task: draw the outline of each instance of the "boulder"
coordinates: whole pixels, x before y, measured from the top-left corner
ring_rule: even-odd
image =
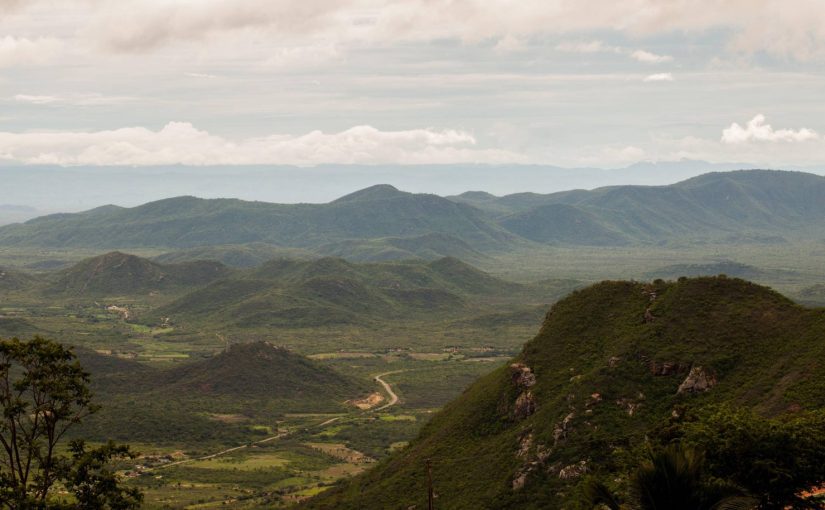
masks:
[[[716,385],[717,381],[716,376],[711,372],[699,366],[697,366],[692,368],[685,379],[678,388],[677,394],[690,393],[698,393],[707,391]]]

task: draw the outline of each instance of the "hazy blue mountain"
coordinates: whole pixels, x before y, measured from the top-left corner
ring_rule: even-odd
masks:
[[[154,202],[133,208],[107,206],[76,214],[56,214],[35,219],[25,223],[0,228],[0,245],[119,248],[128,247],[191,247],[213,245],[263,243],[305,248],[342,240],[393,237],[412,237],[436,233],[451,235],[478,248],[500,248],[513,241],[515,237],[487,219],[478,209],[433,195],[405,193],[388,186],[377,186],[348,195],[328,204],[302,204],[288,205],[225,199],[208,200],[191,197],[180,197]]]
[[[546,195],[524,194],[469,200],[474,206],[484,208],[505,228],[525,238],[547,243],[618,245],[633,243],[655,243],[678,240],[722,240],[736,242],[780,242],[787,237],[803,238],[811,233],[825,233],[825,177],[798,172],[751,170],[707,174],[668,186],[616,186],[596,189],[591,191],[577,190]],[[456,198],[467,203],[467,195]],[[514,211],[509,214],[501,214],[504,210]]]
[[[774,242],[825,235],[825,177],[797,172],[755,170],[707,174],[668,186],[613,186],[588,191],[576,190],[545,195],[521,194],[496,198],[484,193],[469,193],[450,200],[435,195],[406,193],[386,184],[369,187],[325,204],[276,204],[228,199],[171,198],[132,208],[105,206],[81,213],[51,215],[0,228],[0,246],[112,248],[149,247],[181,248],[262,243],[366,260],[471,256],[475,252],[513,250],[531,242],[576,245],[615,245],[705,241],[746,242]]]

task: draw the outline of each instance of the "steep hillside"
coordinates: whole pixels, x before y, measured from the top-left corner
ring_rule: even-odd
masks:
[[[219,262],[205,261],[196,261],[177,264],[163,265],[137,256],[116,252],[112,252],[107,254],[85,260],[56,274],[54,283],[47,288],[48,292],[72,295],[118,295],[142,293],[158,290],[184,286],[203,285],[229,274],[228,268]]]
[[[426,461],[430,460],[438,509],[523,508],[573,508],[584,472],[606,477],[622,469],[622,451],[641,445],[648,430],[674,415],[715,403],[741,404],[767,414],[825,407],[825,309],[805,309],[769,289],[738,279],[705,277],[666,283],[605,282],[575,293],[553,306],[539,333],[512,362],[478,381],[433,418],[411,445],[367,473],[306,503],[305,508],[325,509],[426,507],[427,489]]]
[[[388,237],[412,237],[441,232],[456,237],[479,249],[501,248],[503,243],[514,240],[513,236],[486,219],[477,209],[433,195],[404,193],[389,186],[377,186],[346,196],[327,204],[301,204],[287,205],[224,199],[205,200],[192,197],[181,197],[163,200],[128,209],[110,206],[78,214],[63,214],[40,217],[25,223],[0,227],[0,245],[9,246],[122,248],[127,247],[156,247],[185,248],[198,246],[265,243],[286,247],[306,248],[349,239],[368,239]]]
[[[339,324],[372,324],[394,319],[422,318],[435,313],[447,315],[466,311],[478,299],[502,300],[519,293],[540,297],[545,287],[521,285],[497,279],[454,258],[443,258],[431,262],[355,263],[330,257],[314,260],[273,260],[253,270],[220,280],[188,294],[157,310],[142,320],[151,322],[167,316],[174,323],[209,321],[243,327],[258,326],[289,326],[298,327]]]

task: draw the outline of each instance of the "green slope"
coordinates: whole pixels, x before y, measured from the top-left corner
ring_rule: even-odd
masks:
[[[214,245],[265,243],[281,246],[306,248],[349,239],[368,239],[388,237],[413,237],[437,232],[454,236],[479,249],[500,248],[504,242],[513,241],[513,236],[486,219],[477,209],[433,195],[404,193],[387,186],[379,186],[358,192],[327,204],[302,204],[288,205],[225,199],[204,200],[192,197],[181,197],[163,200],[128,209],[111,206],[77,214],[64,214],[41,217],[25,223],[0,227],[0,246],[77,247],[119,248],[130,247],[162,247],[181,248]]]
[[[347,410],[346,400],[362,397],[372,389],[367,385],[308,359],[266,342],[256,342],[245,344],[234,344],[227,350],[208,358],[165,369],[153,368],[134,361],[100,354],[86,349],[77,349],[78,359],[92,375],[93,388],[104,408],[86,422],[77,434],[99,439],[112,437],[120,440],[161,442],[174,441],[227,441],[240,440],[249,433],[249,427],[261,421],[269,422],[290,412],[333,412]],[[223,415],[232,415],[230,422],[216,418]]]
[[[683,241],[781,242],[786,238],[804,239],[812,235],[825,235],[825,177],[798,172],[749,170],[707,174],[668,186],[614,186],[587,191],[577,190],[546,195],[525,193],[496,198],[461,195],[452,199],[484,209],[505,228],[518,235],[538,242],[580,245],[613,245]]]
[[[464,312],[479,298],[499,299],[519,293],[540,295],[545,289],[539,285],[533,287],[504,281],[482,272],[455,258],[444,258],[429,262],[355,263],[328,257],[315,260],[277,259],[264,264],[258,268],[218,281],[189,293],[143,318],[147,322],[159,321],[161,317],[170,317],[173,323],[216,323],[241,327],[264,326],[287,326],[302,327],[339,324],[378,324],[393,319],[422,319],[433,314],[446,315]]]
[[[264,243],[249,243],[251,244],[231,245],[205,246],[172,251],[153,257],[153,261],[164,264],[173,264],[187,262],[208,260],[221,262],[227,266],[235,268],[249,268],[261,265],[265,262],[277,258],[312,258],[317,256],[312,252],[296,248],[284,248]]]
[[[216,279],[227,276],[230,272],[222,263],[210,261],[197,261],[165,265],[132,255],[119,252],[113,252],[84,260],[73,266],[57,273],[54,277],[54,282],[46,288],[46,292],[67,295],[120,295],[142,293],[172,288],[204,285]]]
[[[463,395],[438,413],[409,447],[363,475],[308,502],[304,507],[332,509],[426,507],[426,461],[430,458],[438,509],[522,508],[573,508],[582,467],[605,478],[621,470],[621,452],[641,443],[650,428],[668,418],[677,406],[696,408],[721,402],[752,407],[765,414],[780,414],[793,409],[813,409],[825,406],[825,309],[805,309],[773,291],[742,280],[725,278],[697,278],[668,283],[605,282],[574,293],[553,307],[539,333],[513,362],[476,382]],[[709,391],[679,390],[691,375],[712,380]]]
[[[0,267],[0,291],[11,291],[24,290],[40,283],[39,278],[24,272],[6,268]]]

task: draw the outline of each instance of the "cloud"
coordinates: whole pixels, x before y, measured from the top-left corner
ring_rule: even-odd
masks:
[[[58,39],[46,37],[33,39],[25,38],[19,38],[11,36],[0,37],[0,68],[13,67],[27,65],[40,65],[48,63],[54,60],[61,52],[63,48],[63,43]]]
[[[660,55],[646,51],[642,50],[637,50],[631,53],[631,57],[636,60],[645,63],[653,63],[655,64],[673,61],[673,57],[668,55]]]
[[[82,165],[133,165],[137,166],[171,164],[197,165],[284,164],[307,166],[328,163],[350,164],[505,163],[527,162],[522,155],[502,150],[475,148],[476,140],[470,133],[456,130],[415,129],[398,131],[382,131],[370,126],[358,126],[336,133],[313,131],[300,136],[276,135],[232,141],[198,129],[186,122],[171,122],[158,131],[137,127],[91,132],[0,133],[0,159],[31,164]]]
[[[512,35],[509,34],[498,40],[493,49],[494,52],[502,54],[517,52],[527,49],[527,45],[523,40]]]
[[[620,53],[624,50],[620,47],[605,45],[602,41],[596,40],[584,42],[572,42],[568,41],[560,43],[556,46],[556,50],[559,51],[571,53]]]
[[[336,45],[330,44],[318,44],[316,45],[276,48],[263,63],[266,66],[282,68],[313,67],[343,58],[340,50]]]
[[[645,82],[670,82],[676,80],[671,73],[657,73],[646,76],[643,80]]]
[[[185,74],[185,76],[196,78],[211,79],[217,78],[217,75],[210,74],[204,73],[198,73],[188,72],[183,74]]]
[[[41,95],[36,95],[18,94],[14,96],[14,100],[21,102],[25,102],[39,105],[53,103],[61,100],[58,96]]]
[[[801,128],[797,130],[789,129],[784,129],[774,130],[771,125],[766,123],[766,117],[760,114],[751,119],[744,128],[737,123],[732,123],[731,126],[723,130],[721,139],[724,144],[740,144],[750,142],[800,142],[813,140],[817,140],[821,137],[814,131],[806,128]]]
[[[68,96],[44,95],[17,94],[13,97],[14,101],[40,105],[59,104],[77,106],[102,106],[122,103],[135,100],[136,98],[125,96],[109,96],[98,94],[87,94]]]
[[[733,51],[748,53],[765,52],[782,57],[806,60],[825,56],[825,11],[820,0],[794,0],[792,7],[784,0],[697,0],[689,2],[677,0],[644,0],[622,1],[588,0],[522,0],[516,10],[509,0],[285,0],[274,2],[267,0],[200,0],[196,2],[176,2],[99,0],[92,4],[94,24],[86,31],[112,50],[130,52],[148,51],[177,41],[213,40],[213,36],[223,32],[251,31],[254,36],[265,34],[276,39],[331,40],[339,43],[455,39],[468,43],[513,38],[522,39],[537,35],[607,32],[643,37],[672,33],[705,33],[712,30],[725,34]]]

